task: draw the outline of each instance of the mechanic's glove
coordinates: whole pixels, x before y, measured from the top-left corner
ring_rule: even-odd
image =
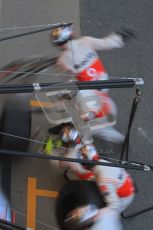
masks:
[[[132,39],[135,39],[136,37],[135,31],[132,29],[128,27],[124,26],[125,27],[121,27],[121,29],[117,32],[115,33],[122,37],[123,42],[126,42]]]

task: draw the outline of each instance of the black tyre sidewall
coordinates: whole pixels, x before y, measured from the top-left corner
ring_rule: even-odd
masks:
[[[97,208],[101,208],[105,206],[105,204],[102,196],[97,187],[95,182],[87,181],[81,180],[83,181],[71,181],[65,184],[63,188],[61,190],[59,194],[56,205],[56,215],[57,221],[59,225],[62,230],[68,230],[72,229],[70,225],[70,228],[68,227],[64,224],[64,220],[66,219],[66,215],[75,208],[80,207],[84,205],[92,204],[96,205]]]
[[[29,101],[21,99],[18,97],[14,97],[14,98],[7,100],[4,105],[1,120],[1,132],[29,139],[31,134],[31,114],[30,105]],[[29,141],[18,138],[0,134],[0,147],[3,149],[15,150],[20,151],[27,151],[29,146]]]

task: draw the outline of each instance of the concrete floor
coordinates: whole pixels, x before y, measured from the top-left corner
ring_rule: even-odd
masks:
[[[79,0],[74,0],[70,1],[64,0],[26,0],[28,1],[20,0],[13,0],[13,5],[11,0],[0,1],[0,23],[2,28],[18,26],[25,26],[49,24],[61,22],[73,22],[76,30],[79,34],[80,30]],[[44,160],[27,158],[17,159],[15,158],[12,163],[11,186],[11,206],[16,212],[16,222],[22,226],[26,226],[27,216],[26,218],[27,206],[27,195],[28,177],[33,177],[37,179],[37,188],[47,190],[53,190],[58,191],[64,182],[64,179],[61,172],[54,169],[49,162],[50,161]],[[32,55],[49,55],[54,58],[58,53],[54,46],[50,46],[49,36],[49,32],[45,32],[36,35],[17,39],[6,42],[0,43],[1,58],[0,59],[0,67],[14,60],[19,59],[22,57],[29,57]],[[55,218],[54,209],[55,199],[39,197],[37,198],[36,219],[36,229],[42,230],[49,229],[58,229]],[[46,135],[46,132],[50,125],[44,116],[36,115],[33,114],[32,119],[32,133],[37,129],[35,128],[41,129],[41,133],[38,138],[39,140]],[[49,79],[46,77],[43,78],[39,77],[32,78],[29,82],[38,81],[40,82],[55,81],[59,80],[53,77]],[[6,36],[11,34],[10,30],[4,32],[0,32],[0,36]],[[41,146],[31,144],[31,149],[37,149]],[[3,102],[5,95],[0,98],[1,103]],[[19,30],[15,32],[20,32],[23,30]]]
[[[121,0],[117,1],[85,0],[81,1],[77,0],[26,0],[14,0],[13,5],[11,0],[2,0],[0,3],[0,21],[1,27],[23,26],[53,23],[64,21],[75,22],[75,28],[80,34],[80,24],[81,26],[81,33],[87,35],[91,35],[99,37],[107,34],[112,31],[117,31],[123,23],[135,28],[138,34],[138,39],[135,43],[130,43],[125,49],[110,51],[100,54],[111,77],[130,77],[132,76],[143,77],[145,81],[145,86],[143,90],[143,94],[134,123],[130,144],[130,159],[135,161],[139,160],[148,163],[153,164],[152,151],[151,153],[153,136],[152,115],[152,52],[152,37],[153,33],[152,26],[153,4],[151,0],[136,0],[124,2]],[[25,159],[14,159],[12,166],[11,201],[12,208],[17,210],[17,223],[26,226],[27,192],[27,187],[28,177],[32,177],[37,178],[37,186],[39,189],[52,190],[58,190],[64,182],[64,179],[61,172],[52,169],[50,163],[46,160]],[[1,66],[19,58],[38,54],[54,56],[58,54],[55,48],[50,46],[47,32],[41,34],[13,40],[6,42],[0,43],[0,49],[1,53],[0,62]],[[152,180],[152,174],[144,172],[131,172],[137,183],[139,191],[136,199],[128,212],[136,211],[153,203],[152,196],[153,185]],[[36,229],[40,230],[47,229],[58,229],[54,214],[54,208],[55,200],[48,198],[41,198],[39,197],[37,201],[37,218]],[[111,93],[117,103],[119,112],[117,127],[124,133],[128,120],[128,116],[130,112],[130,108],[134,94],[133,90],[112,90]],[[124,229],[131,230],[135,229],[144,230],[152,230],[153,223],[152,221],[153,213],[151,212],[140,217],[124,221]],[[33,119],[33,132],[36,127],[44,127],[41,135],[43,136],[49,125],[45,117],[40,117],[34,114]],[[10,34],[10,32],[0,32],[2,36]],[[97,139],[97,146],[101,146]],[[46,77],[43,81],[49,81]],[[0,101],[3,102],[2,96]]]

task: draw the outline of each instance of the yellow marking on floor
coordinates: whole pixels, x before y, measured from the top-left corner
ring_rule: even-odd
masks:
[[[34,230],[35,228],[36,211],[36,178],[28,178],[28,185],[27,202],[27,227],[28,227]]]
[[[39,196],[42,196],[46,197],[57,198],[59,193],[60,192],[52,191],[44,190],[40,190],[38,189],[36,193],[38,197]]]
[[[51,108],[53,106],[52,103],[48,102],[44,102],[35,100],[31,100],[30,103],[31,107],[38,107]]]
[[[36,184],[37,186],[37,183],[36,178],[30,177],[28,177],[28,184],[27,201],[27,228],[32,228],[30,229],[35,230],[36,211],[37,207],[37,201],[36,203],[37,196],[41,196],[45,197],[56,198],[58,197],[59,192],[55,191],[44,190],[42,189],[37,189]]]

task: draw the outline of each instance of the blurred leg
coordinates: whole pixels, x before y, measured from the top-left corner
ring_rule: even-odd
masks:
[[[135,196],[136,195],[133,195],[129,196],[131,197],[125,198],[120,199],[120,204],[119,213],[123,212],[132,202]]]
[[[120,219],[120,217],[116,214],[104,213],[101,219],[102,220],[97,221],[90,229],[91,230],[122,230],[122,225]]]

